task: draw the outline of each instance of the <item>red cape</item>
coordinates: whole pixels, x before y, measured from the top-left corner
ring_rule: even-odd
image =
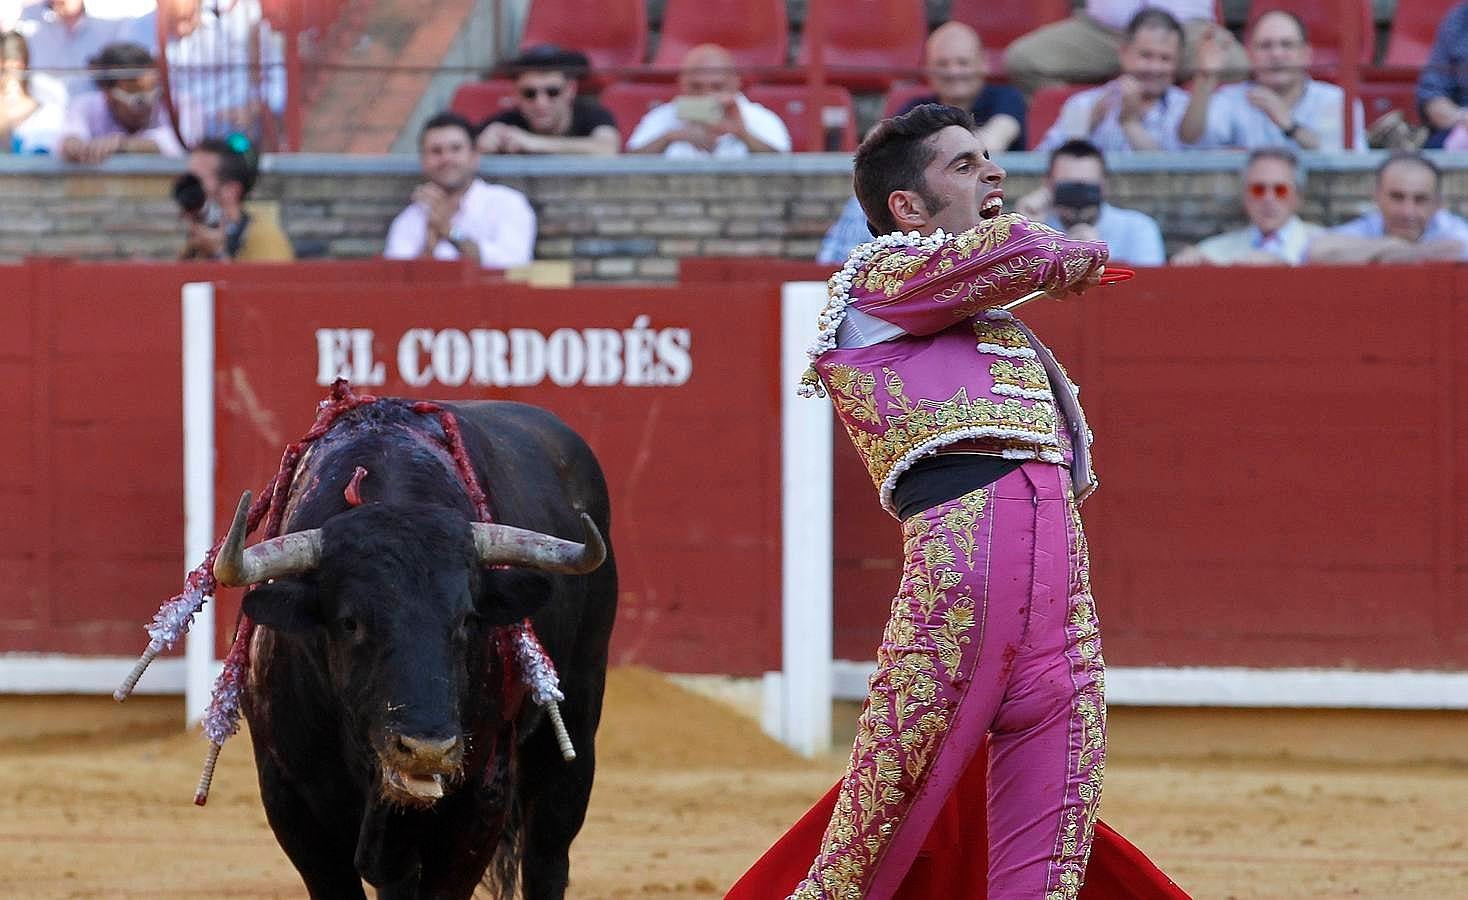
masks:
[[[894,900],[931,900],[938,897],[954,900],[986,900],[987,854],[972,849],[986,847],[987,750],[981,749],[944,807]],[[1092,852],[1079,900],[1189,900],[1189,896],[1126,839],[1098,819],[1095,828]],[[808,873],[834,806],[839,782],[778,840],[725,895],[725,900],[783,900]],[[960,817],[960,807],[969,813]]]

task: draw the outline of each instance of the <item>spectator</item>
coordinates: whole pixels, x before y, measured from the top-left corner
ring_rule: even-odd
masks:
[[[1358,218],[1335,227],[1311,241],[1307,251],[1308,262],[1316,263],[1417,262],[1440,260],[1459,260],[1468,258],[1468,221],[1441,209],[1441,173],[1436,164],[1418,153],[1395,153],[1378,167],[1374,197],[1375,208]]]
[[[411,203],[392,222],[387,237],[384,256],[396,259],[430,257],[447,261],[464,257],[476,260],[482,267],[501,269],[525,265],[531,262],[536,231],[536,214],[523,194],[510,188],[486,183],[476,176],[480,161],[469,122],[454,113],[441,113],[427,120],[420,134],[420,161],[428,182],[414,189]]]
[[[1247,47],[1254,80],[1218,87],[1223,51],[1216,26],[1204,34],[1197,49],[1197,67],[1188,108],[1178,129],[1181,142],[1192,145],[1250,149],[1269,146],[1287,146],[1301,150],[1344,150],[1344,93],[1338,86],[1313,80],[1308,73],[1312,52],[1303,22],[1291,12],[1276,9],[1259,16],[1248,36]],[[1368,150],[1363,123],[1364,112],[1359,99],[1354,104],[1353,150]]]
[[[1066,142],[1052,151],[1045,181],[1041,187],[1020,199],[1016,207],[1020,213],[1062,231],[1075,240],[1102,240],[1110,247],[1110,260],[1119,264],[1160,267],[1166,259],[1160,228],[1151,217],[1137,210],[1115,207],[1106,202],[1106,168],[1103,152],[1089,141],[1077,139]]]
[[[627,143],[627,152],[688,158],[701,156],[738,157],[761,152],[789,152],[792,144],[787,129],[777,114],[749,100],[740,92],[740,81],[733,58],[725,48],[705,43],[689,50],[682,61],[678,78],[680,96],[649,111],[637,125]]]
[[[514,109],[503,111],[480,126],[477,147],[483,153],[515,153],[613,155],[620,151],[621,137],[612,114],[594,99],[578,96],[577,77],[587,71],[588,63],[585,55],[550,45],[542,45],[525,50],[510,66],[515,77],[518,100]]]
[[[854,195],[846,202],[836,220],[826,232],[816,255],[816,262],[839,264],[844,263],[848,258],[852,249],[873,239],[868,220],[857,199]]]
[[[990,152],[1026,149],[1025,126],[1026,106],[1023,96],[1012,86],[986,84],[985,64],[979,35],[969,26],[954,20],[937,27],[925,44],[925,70],[927,83],[933,94],[912,100],[900,110],[901,115],[925,103],[937,103],[968,109],[979,126],[978,137]]]
[[[1452,7],[1439,25],[1427,63],[1421,71],[1417,85],[1416,98],[1424,120],[1431,129],[1426,145],[1430,148],[1442,148],[1449,133],[1459,126],[1468,132],[1468,2],[1462,2]]]
[[[70,98],[92,91],[93,85],[88,69],[90,61],[106,46],[124,40],[119,21],[94,17],[86,11],[83,0],[51,0],[48,6],[40,4],[27,13],[28,39],[32,67],[58,79]]]
[[[52,154],[60,135],[65,117],[64,106],[45,102],[31,94],[28,83],[28,49],[26,40],[19,32],[0,33],[0,151],[25,154]]]
[[[259,0],[222,0],[202,8],[199,0],[159,0],[156,10],[129,23],[127,38],[150,48],[169,68],[171,94],[193,121],[190,130],[215,137],[242,132],[257,142],[276,129],[264,127],[266,118],[283,116],[286,98],[283,40],[265,21]]]
[[[1184,32],[1175,18],[1161,9],[1146,8],[1129,22],[1120,55],[1122,74],[1106,84],[1077,93],[1065,101],[1055,123],[1035,149],[1047,152],[1072,139],[1087,138],[1105,153],[1132,150],[1181,149],[1178,128],[1187,108],[1188,94],[1174,84]]]
[[[142,45],[118,43],[105,46],[90,64],[97,90],[74,97],[69,105],[60,144],[62,158],[68,161],[92,164],[103,162],[116,153],[158,154],[174,157],[184,157],[185,151],[174,131],[160,98],[159,76],[152,56]]]
[[[1014,41],[1005,52],[1003,65],[1010,82],[1028,95],[1043,86],[1072,83],[1098,83],[1114,77],[1126,68],[1120,58],[1129,23],[1141,10],[1151,8],[1167,13],[1182,23],[1185,33],[1184,78],[1191,72],[1194,51],[1202,34],[1216,22],[1214,0],[1085,0],[1084,5],[1067,20],[1042,27]],[[1218,36],[1225,52],[1224,70],[1230,74],[1229,80],[1242,79],[1248,67],[1245,53],[1231,34],[1224,32]]]
[[[1295,155],[1285,148],[1261,148],[1252,152],[1244,169],[1241,191],[1242,204],[1250,223],[1248,227],[1217,235],[1180,251],[1171,262],[1178,265],[1210,264],[1219,265],[1297,265],[1302,264],[1308,242],[1324,230],[1320,225],[1304,222],[1298,216],[1303,180]]]
[[[273,203],[247,201],[258,175],[251,148],[241,135],[232,142],[215,138],[204,138],[188,157],[188,173],[201,191],[203,204],[185,203],[179,188],[175,187],[175,198],[179,200],[189,233],[180,259],[233,260],[255,262],[281,262],[294,260],[292,246],[280,223],[278,206]],[[191,183],[186,175],[179,185]]]

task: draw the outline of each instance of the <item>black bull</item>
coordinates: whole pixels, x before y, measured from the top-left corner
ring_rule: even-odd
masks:
[[[378,887],[380,898],[468,898],[482,881],[502,896],[513,896],[517,877],[526,898],[562,898],[568,882],[568,848],[583,823],[594,774],[595,748],[617,592],[605,480],[591,451],[573,431],[544,410],[509,402],[443,404],[459,421],[463,443],[496,523],[527,530],[509,555],[488,556],[472,502],[445,446],[437,418],[400,401],[380,401],[343,415],[304,455],[292,480],[280,538],[240,553],[227,542],[216,570],[227,584],[264,582],[245,597],[244,613],[258,623],[242,705],[250,726],[263,802],[272,829],[314,898],[363,897],[361,878]],[[565,762],[543,710],[525,697],[515,658],[499,649],[504,626],[528,617],[561,676],[563,718],[578,756]],[[349,503],[346,495],[358,466],[366,469]]]

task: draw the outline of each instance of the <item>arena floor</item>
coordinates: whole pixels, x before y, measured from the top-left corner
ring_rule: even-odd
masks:
[[[1463,714],[1197,711],[1114,709],[1103,817],[1136,842],[1198,898],[1468,898],[1468,717]],[[254,898],[303,896],[301,884],[274,842],[258,802],[247,739],[237,737],[225,749],[207,808],[190,803],[204,749],[202,738],[180,733],[178,699],[138,697],[119,707],[107,698],[0,698],[0,794],[5,800],[0,839],[0,894],[18,898],[133,897]],[[715,898],[840,773],[842,757],[803,762],[762,737],[757,726],[718,701],[687,692],[652,672],[626,668],[613,673],[599,749],[600,768],[587,826],[573,851],[573,898]],[[848,725],[855,713],[847,708],[837,717]]]

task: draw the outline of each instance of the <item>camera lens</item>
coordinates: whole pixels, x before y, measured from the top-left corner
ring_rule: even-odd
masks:
[[[197,214],[204,206],[207,201],[207,194],[201,180],[195,174],[187,173],[178,178],[175,182],[172,189],[172,197],[184,213]]]

